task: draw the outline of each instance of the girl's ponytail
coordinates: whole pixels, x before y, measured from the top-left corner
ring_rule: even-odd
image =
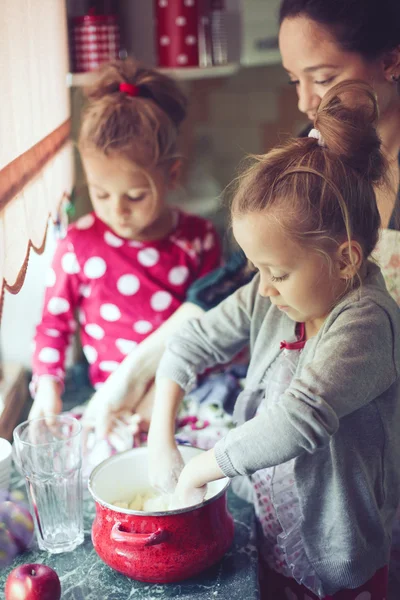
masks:
[[[187,107],[187,99],[175,81],[155,70],[147,68],[133,59],[112,61],[103,66],[95,83],[86,90],[88,104],[83,116],[79,138],[79,147],[81,151],[93,148],[106,154],[114,152],[124,155],[143,168],[167,163],[179,157],[177,149],[177,142],[180,126],[186,115]]]

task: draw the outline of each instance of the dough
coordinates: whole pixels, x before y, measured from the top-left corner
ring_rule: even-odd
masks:
[[[123,501],[116,501],[111,504],[119,508],[147,512],[164,512],[169,510],[170,501],[171,499],[169,494],[157,494],[152,490],[148,490],[136,494],[129,502]]]

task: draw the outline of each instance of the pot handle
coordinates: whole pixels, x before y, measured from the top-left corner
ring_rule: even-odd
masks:
[[[121,522],[116,522],[113,527],[110,536],[112,541],[120,543],[125,543],[138,548],[160,544],[168,538],[168,533],[164,529],[158,528],[155,532],[144,534],[123,532],[120,528],[121,526]]]

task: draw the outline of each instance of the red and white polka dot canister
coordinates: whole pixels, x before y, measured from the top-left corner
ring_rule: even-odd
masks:
[[[204,0],[154,0],[156,23],[156,44],[158,59],[158,66],[163,67],[177,68],[186,67],[194,67],[199,66],[199,26],[204,8]]]
[[[120,47],[120,33],[116,15],[111,14],[107,15],[98,15],[89,10],[89,14],[74,18],[72,30],[73,50],[75,72],[83,72],[94,71],[102,64],[111,60],[118,58]]]

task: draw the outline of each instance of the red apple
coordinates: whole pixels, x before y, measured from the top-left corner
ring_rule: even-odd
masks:
[[[5,600],[60,600],[61,596],[61,588],[60,581],[56,572],[48,566],[41,564],[25,564],[14,569],[7,577],[5,588]]]

